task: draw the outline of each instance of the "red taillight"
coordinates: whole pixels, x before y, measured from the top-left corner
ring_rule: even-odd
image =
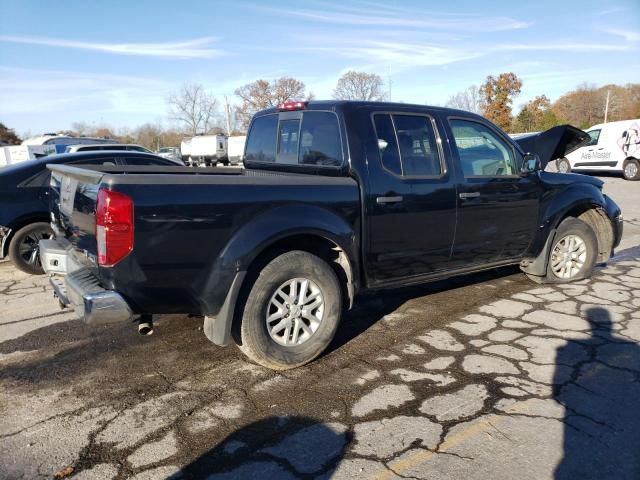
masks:
[[[306,108],[306,106],[307,102],[297,101],[290,101],[277,105],[276,109],[280,111],[285,111],[302,110]]]
[[[133,203],[130,197],[121,193],[101,188],[98,192],[96,210],[96,230],[98,263],[102,266],[113,266],[125,257],[132,251],[134,231],[133,220]]]

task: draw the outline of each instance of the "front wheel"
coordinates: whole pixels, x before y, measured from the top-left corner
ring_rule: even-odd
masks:
[[[340,284],[335,273],[327,263],[315,255],[304,251],[289,251],[273,259],[259,273],[248,294],[241,321],[238,346],[245,355],[258,364],[276,370],[285,370],[306,364],[321,354],[333,339],[342,313],[342,300]]]
[[[623,174],[625,179],[635,181],[640,179],[640,162],[634,159],[630,159],[625,161],[623,168]]]
[[[557,167],[559,172],[562,173],[570,173],[571,171],[571,166],[569,162],[566,158],[563,158],[558,161]]]
[[[50,225],[44,222],[36,222],[23,227],[16,232],[11,240],[9,247],[9,256],[16,268],[28,274],[39,275],[44,273],[41,263],[39,252],[39,240],[50,238],[53,234]]]
[[[559,226],[556,233],[549,257],[546,278],[549,283],[566,283],[583,279],[589,277],[596,261],[598,249],[597,238],[591,227],[582,221],[572,217],[564,220]]]

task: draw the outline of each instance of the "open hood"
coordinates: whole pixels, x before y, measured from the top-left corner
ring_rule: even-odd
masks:
[[[543,169],[551,161],[565,156],[588,142],[590,138],[587,133],[577,128],[570,125],[560,125],[547,130],[543,132],[520,136],[514,139],[519,145],[525,153],[533,153],[539,155]]]

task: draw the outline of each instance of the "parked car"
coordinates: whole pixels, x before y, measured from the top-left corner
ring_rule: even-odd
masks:
[[[155,154],[164,158],[177,161],[180,164],[184,164],[181,158],[181,153],[179,147],[161,147]]]
[[[67,146],[64,153],[72,153],[93,151],[102,150],[113,150],[111,151],[119,150],[134,151],[146,153],[154,153],[146,148],[140,145],[134,144],[80,144],[78,145],[71,145]]]
[[[592,126],[587,132],[590,137],[589,143],[562,158],[558,162],[558,170],[565,173],[570,171],[583,172],[592,172],[605,171],[622,173],[626,180],[640,180],[640,119],[631,120],[606,123]]]
[[[38,240],[51,236],[48,194],[50,179],[50,171],[46,168],[46,164],[57,165],[146,165],[167,166],[176,165],[171,161],[156,156],[136,152],[114,151],[83,152],[81,153],[52,155],[41,159],[26,161],[0,169],[0,258],[9,257],[18,269],[31,274],[43,274],[38,249]]]
[[[47,134],[29,138],[23,141],[21,145],[26,145],[33,146],[37,145],[42,146],[47,146],[54,149],[56,153],[64,153],[67,146],[71,145],[90,144],[118,144],[119,142],[115,139],[100,137],[94,137],[74,136],[52,133],[45,133]]]
[[[163,167],[150,167],[133,173],[129,166],[80,168],[52,164],[51,207],[57,238],[39,242],[45,268],[51,274],[54,291],[64,305],[72,305],[88,325],[141,319],[140,331],[149,333],[152,313],[203,314],[205,335],[217,345],[226,345],[233,339],[250,359],[272,369],[287,369],[307,363],[322,353],[334,336],[344,308],[350,308],[359,292],[411,285],[508,265],[519,265],[527,275],[539,282],[563,283],[588,278],[595,263],[606,261],[620,240],[622,229],[621,209],[602,191],[602,181],[588,176],[543,172],[540,163],[549,159],[525,151],[497,127],[478,115],[452,109],[403,104],[333,101],[291,102],[258,113],[250,123],[243,169],[190,169],[175,175]],[[582,131],[568,128],[551,149],[542,133],[529,147],[559,152],[569,144],[577,146],[588,138]]]

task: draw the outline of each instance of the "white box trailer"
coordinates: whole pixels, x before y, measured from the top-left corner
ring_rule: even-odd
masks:
[[[214,165],[219,162],[225,164],[229,163],[227,155],[227,138],[223,135],[199,135],[191,138],[183,140],[181,144],[181,154],[185,163],[186,164],[202,166],[207,166]]]
[[[35,159],[56,153],[55,145],[26,145],[21,145],[0,147],[0,167]]]
[[[227,154],[230,164],[235,165],[242,164],[243,160],[244,153],[246,140],[246,136],[232,136],[227,138]]]

